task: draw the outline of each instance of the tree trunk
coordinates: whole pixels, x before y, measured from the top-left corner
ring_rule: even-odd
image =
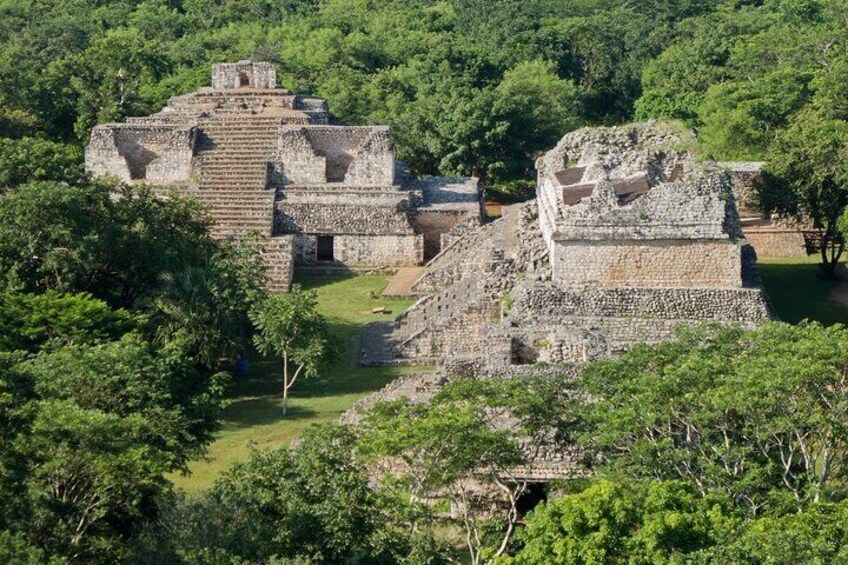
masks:
[[[283,416],[286,416],[287,412],[287,399],[289,386],[288,379],[288,365],[287,360],[284,356],[283,367],[283,377],[284,381],[283,394]]]
[[[830,279],[837,279],[837,270],[838,264],[844,250],[845,243],[835,232],[835,230],[829,226],[824,232],[821,238],[820,245],[820,252],[822,261],[821,268],[825,276]]]

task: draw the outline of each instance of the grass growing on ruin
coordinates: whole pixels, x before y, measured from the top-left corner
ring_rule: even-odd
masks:
[[[796,323],[804,319],[816,320],[826,325],[837,323],[848,323],[848,282],[843,271],[843,280],[836,282],[822,278],[819,274],[819,256],[811,256],[802,258],[760,259],[758,263],[765,288],[780,319],[790,323]]]
[[[229,394],[230,404],[224,414],[222,426],[208,452],[206,460],[191,462],[189,476],[176,475],[169,477],[178,487],[190,494],[199,492],[209,487],[220,474],[237,462],[245,460],[249,456],[251,448],[266,449],[287,445],[299,437],[309,425],[334,421],[359,398],[380,388],[397,377],[420,369],[399,367],[377,368],[357,368],[354,362],[361,348],[360,340],[362,327],[370,321],[391,319],[411,304],[410,300],[380,298],[380,293],[387,283],[388,276],[364,275],[360,276],[299,276],[295,282],[318,291],[320,311],[329,319],[333,332],[343,344],[343,353],[331,368],[315,379],[304,380],[296,384],[289,399],[288,415],[283,418],[281,404],[281,372],[278,359],[254,359],[248,375],[234,382]],[[385,314],[371,314],[372,309],[382,305],[390,311]]]

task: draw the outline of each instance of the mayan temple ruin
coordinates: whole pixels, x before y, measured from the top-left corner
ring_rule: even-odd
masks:
[[[773,317],[759,279],[755,251],[745,236],[737,202],[757,175],[758,164],[702,163],[689,152],[693,133],[658,122],[572,131],[538,161],[536,199],[505,208],[502,218],[484,223],[478,182],[472,178],[413,178],[396,159],[389,127],[332,125],[326,101],[278,88],[272,64],[243,62],[214,66],[211,87],[171,99],[163,110],[153,115],[95,127],[86,154],[86,167],[96,175],[114,175],[126,182],[172,187],[197,197],[211,211],[216,237],[241,237],[255,229],[262,236],[263,254],[272,274],[272,290],[287,290],[295,266],[388,267],[426,265],[408,292],[419,299],[392,322],[375,322],[365,327],[360,362],[364,365],[433,365],[436,371],[404,377],[357,404],[344,418],[354,422],[377,401],[405,396],[423,402],[452,378],[500,376],[520,378],[556,374],[577,375],[582,364],[622,352],[635,344],[670,339],[679,326],[705,322],[752,327]],[[565,445],[554,451],[533,452],[530,465],[518,473],[526,480],[543,481],[584,475],[579,453]],[[774,247],[772,226],[756,232],[764,247]]]
[[[434,364],[441,368],[435,373],[405,377],[363,401],[346,417],[351,421],[378,400],[406,397],[423,401],[455,376],[529,377],[553,373],[577,375],[582,363],[615,354],[637,343],[670,339],[678,326],[703,322],[754,326],[773,317],[760,283],[754,250],[743,237],[734,192],[739,173],[718,164],[697,162],[685,149],[688,134],[656,122],[608,128],[587,128],[566,135],[555,148],[539,159],[536,201],[507,208],[502,218],[482,226],[453,242],[432,261],[412,288],[422,297],[394,322],[370,324],[364,342],[364,364]],[[567,448],[533,455],[534,464],[521,472],[526,479],[542,481],[582,475],[578,454]]]
[[[299,95],[277,86],[275,67],[268,63],[246,61],[214,65],[211,87],[171,99],[163,110],[150,116],[130,118],[124,123],[95,126],[85,157],[87,169],[95,175],[111,175],[127,182],[173,187],[197,197],[208,209],[214,221],[213,236],[238,238],[254,230],[262,236],[263,252],[271,277],[272,290],[288,289],[294,265],[375,266],[419,265],[434,256],[462,232],[481,224],[482,208],[476,178],[412,178],[395,158],[394,146],[389,127],[332,125],[327,104],[323,99]]]

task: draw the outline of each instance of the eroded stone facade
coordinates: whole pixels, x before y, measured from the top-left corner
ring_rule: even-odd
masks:
[[[450,242],[454,228],[460,233],[482,222],[482,204],[476,178],[414,180],[395,159],[394,145],[389,127],[332,125],[326,100],[303,96],[278,87],[273,64],[244,61],[213,66],[211,87],[171,99],[165,108],[149,117],[129,118],[126,123],[95,126],[86,153],[86,169],[97,175],[113,175],[128,183],[146,183],[176,187],[205,202],[216,224],[212,233],[218,237],[241,237],[253,229],[262,235],[275,291],[288,289],[293,265],[395,266],[419,264],[440,252],[443,242]]]
[[[771,318],[769,302],[760,284],[754,250],[743,237],[730,174],[716,166],[698,163],[684,150],[687,135],[656,122],[611,128],[583,129],[568,135],[537,163],[539,175],[535,202],[505,208],[503,218],[469,231],[446,246],[412,288],[422,297],[393,323],[376,323],[367,327],[363,352],[364,364],[435,364],[441,367],[436,375],[411,376],[361,404],[348,418],[353,419],[377,399],[392,399],[411,391],[416,402],[452,378],[499,376],[526,378],[550,373],[576,375],[582,363],[616,354],[640,342],[656,342],[673,338],[679,326],[705,322],[752,327]],[[536,480],[582,476],[577,453],[559,449],[531,454],[525,478]]]

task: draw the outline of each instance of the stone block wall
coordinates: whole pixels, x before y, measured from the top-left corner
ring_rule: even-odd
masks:
[[[250,87],[262,89],[272,89],[276,87],[276,71],[273,63],[240,61],[236,63],[225,63],[213,65],[212,74],[212,88],[217,89],[230,89],[242,87]]]
[[[421,235],[333,235],[333,251],[334,263],[347,266],[388,266],[393,267],[420,264],[423,257],[423,241]],[[296,234],[295,239],[295,264],[307,266],[318,264],[317,255],[317,234]]]
[[[370,204],[366,202],[359,202],[356,193],[349,193],[340,198],[324,198],[318,197],[313,199],[283,200],[278,201],[275,228],[276,233],[302,233],[389,235],[411,235],[415,233],[408,217],[409,202],[401,199],[393,206]],[[339,203],[341,199],[347,203]]]
[[[293,275],[295,248],[294,236],[282,236],[262,239],[262,256],[268,270],[269,284],[269,289],[276,292],[285,292],[290,288]]]
[[[753,227],[744,229],[745,236],[748,241],[755,249],[758,257],[765,258],[804,257],[808,255],[806,242],[803,232],[798,229],[773,227]]]
[[[432,259],[448,244],[455,238],[461,237],[461,233],[455,236],[450,235],[451,231],[467,217],[465,212],[458,210],[434,210],[420,209],[412,216],[412,223],[417,233],[422,234],[424,239],[424,252],[425,260]],[[475,220],[475,225],[479,225],[479,218],[471,218]]]
[[[513,308],[509,316],[515,320],[532,320],[542,323],[553,323],[568,318],[577,317],[592,318],[597,317],[628,318],[741,322],[764,322],[771,318],[771,312],[765,293],[760,289],[663,288],[629,288],[564,290],[545,285],[526,284],[519,287],[515,292]]]
[[[680,241],[676,240],[655,240],[651,241],[554,241],[555,249],[553,271],[554,283],[563,288],[595,287],[600,288],[631,287],[712,287],[737,288],[742,286],[741,265],[741,247],[729,240]]]
[[[309,126],[285,128],[281,132],[274,161],[277,167],[282,172],[284,185],[311,185],[331,183],[342,183],[346,186],[392,186],[395,180],[394,148],[389,129],[385,127]]]
[[[182,184],[191,181],[192,160],[196,136],[195,128],[168,126],[113,124],[95,127],[85,153],[86,169],[96,175],[109,175],[116,176],[126,182],[146,182],[154,184]]]
[[[282,186],[289,185],[313,185],[326,183],[326,157],[319,155],[312,146],[302,128],[282,127],[278,143],[278,149],[273,161],[274,168],[279,171]]]

